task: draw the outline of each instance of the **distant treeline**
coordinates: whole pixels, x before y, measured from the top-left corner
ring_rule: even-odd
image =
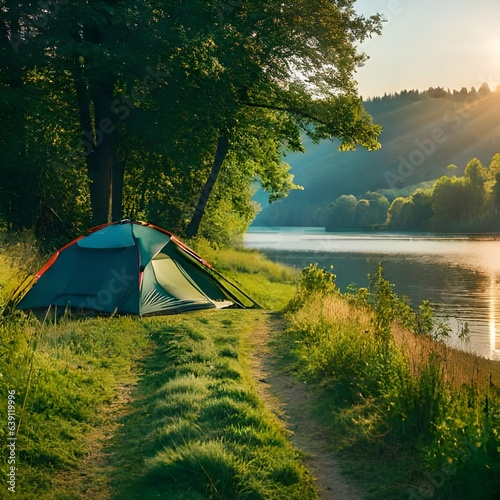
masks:
[[[442,98],[449,99],[461,102],[471,99],[486,97],[493,92],[485,81],[478,90],[472,86],[470,90],[463,86],[460,90],[452,90],[441,87],[434,88],[430,87],[426,90],[422,91],[411,89],[413,90],[403,90],[400,92],[390,93],[386,93],[382,96],[370,97],[366,99],[366,102],[379,102],[389,100],[400,99],[404,98],[411,99],[418,99],[426,97],[437,98]],[[500,88],[496,88],[494,92],[499,92]]]
[[[329,231],[378,229],[424,231],[455,232],[483,232],[500,231],[500,221],[498,217],[500,210],[500,154],[495,154],[487,168],[476,158],[470,160],[466,167],[463,177],[454,175],[457,169],[455,165],[448,166],[450,175],[440,177],[429,186],[418,188],[408,196],[400,196],[396,190],[368,192],[361,196],[347,194],[340,196],[329,205],[317,213],[317,222]]]

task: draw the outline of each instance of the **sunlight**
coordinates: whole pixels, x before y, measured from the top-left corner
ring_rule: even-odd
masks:
[[[491,53],[495,59],[496,62],[500,57],[500,38],[496,38],[496,39],[491,40],[489,44]]]
[[[496,277],[493,273],[490,278],[489,303],[489,332],[490,336],[491,358],[496,360],[500,355],[500,337],[497,339],[496,326]]]
[[[500,38],[496,37],[484,42],[484,69],[488,68],[491,73],[485,74],[481,77],[489,85],[491,90],[494,91],[497,89],[498,81],[498,61],[500,58]]]

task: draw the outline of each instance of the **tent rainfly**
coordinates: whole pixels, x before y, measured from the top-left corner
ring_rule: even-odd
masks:
[[[29,290],[18,303],[17,309],[30,309],[45,308],[51,305],[93,310],[110,314],[134,314],[141,315],[178,313],[201,309],[231,307],[259,307],[256,303],[236,286],[226,279],[196,253],[171,233],[153,225],[143,222],[125,220],[120,222],[108,224],[91,229],[87,236],[80,236],[57,251],[36,275]]]

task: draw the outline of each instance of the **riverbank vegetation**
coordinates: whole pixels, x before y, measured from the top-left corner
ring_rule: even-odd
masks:
[[[487,167],[483,166],[479,159],[475,158],[469,161],[462,176],[456,176],[457,165],[448,166],[449,173],[433,182],[426,182],[407,195],[403,195],[396,189],[385,189],[378,192],[368,192],[361,196],[347,195],[340,196],[326,208],[318,212],[318,223],[325,226],[327,231],[346,230],[365,230],[370,229],[404,231],[428,231],[464,233],[499,232],[500,228],[496,217],[500,208],[500,154],[496,154]]]
[[[383,277],[381,268],[372,278],[370,289],[352,290],[342,296],[335,287],[333,274],[311,266],[304,270],[297,292],[287,316],[290,326],[285,338],[290,346],[299,376],[309,384],[321,387],[319,410],[326,424],[334,435],[339,449],[356,464],[357,474],[371,492],[370,498],[494,498],[500,491],[500,367],[497,363],[452,350],[436,340],[439,336],[428,305],[424,303],[414,312],[392,292],[392,287]]]

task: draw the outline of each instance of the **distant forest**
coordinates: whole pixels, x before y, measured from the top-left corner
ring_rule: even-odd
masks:
[[[423,91],[415,90],[403,90],[399,92],[391,93],[386,93],[382,96],[378,96],[367,98],[365,102],[378,102],[390,100],[417,99],[426,97],[448,99],[459,102],[463,102],[472,99],[480,98],[489,96],[492,92],[488,84],[484,82],[477,91],[473,86],[470,90],[463,86],[460,90],[456,90],[445,89],[442,87],[433,88],[433,87]],[[499,91],[499,89],[495,89],[495,93]]]
[[[384,190],[373,192],[368,192],[361,196],[347,195],[340,196],[331,204],[317,213],[317,223],[329,231],[378,229],[424,231],[455,232],[481,232],[500,231],[500,223],[498,216],[500,209],[500,154],[495,154],[487,168],[475,157],[467,165],[463,176],[455,176],[457,168],[454,164],[448,167],[450,175],[441,177],[434,182],[426,182],[424,187],[418,187],[408,196],[399,196],[397,190]]]

